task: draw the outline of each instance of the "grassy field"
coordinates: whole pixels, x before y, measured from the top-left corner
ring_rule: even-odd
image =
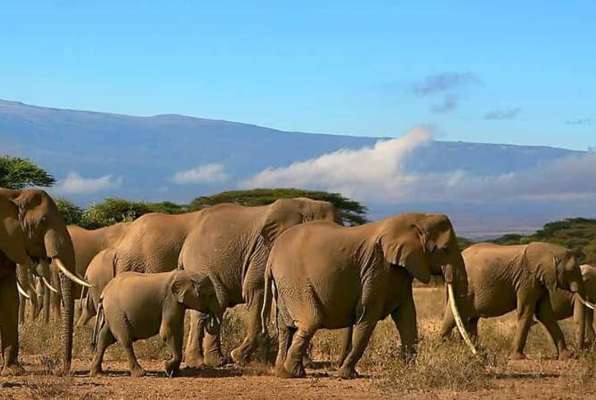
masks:
[[[168,353],[158,337],[138,343],[134,346],[142,364],[149,373],[147,377],[134,379],[127,377],[124,352],[116,344],[107,352],[105,367],[109,376],[100,378],[86,378],[91,355],[88,345],[91,327],[76,329],[74,377],[59,377],[51,374],[59,365],[59,333],[56,324],[47,327],[37,322],[28,322],[21,327],[21,355],[28,373],[21,377],[0,378],[0,399],[32,399],[65,398],[69,399],[150,398],[270,398],[443,398],[589,398],[596,395],[594,371],[595,352],[581,354],[577,359],[566,361],[554,360],[554,350],[542,328],[537,325],[532,328],[526,352],[530,360],[512,362],[507,360],[515,324],[512,315],[480,322],[482,357],[473,357],[454,333],[454,340],[444,343],[437,338],[444,302],[443,288],[416,288],[415,293],[419,316],[421,340],[418,358],[415,364],[406,364],[398,359],[398,341],[392,321],[387,320],[380,323],[359,366],[362,378],[349,381],[337,380],[333,364],[339,353],[339,333],[332,331],[319,331],[311,346],[316,369],[308,369],[306,379],[284,380],[272,376],[268,363],[275,355],[275,339],[265,340],[253,363],[243,368],[231,366],[218,369],[186,369],[180,378],[170,379],[163,376],[162,367]],[[239,343],[244,333],[242,306],[227,313],[223,344],[226,352]],[[567,337],[571,338],[572,323],[564,320],[562,325]]]

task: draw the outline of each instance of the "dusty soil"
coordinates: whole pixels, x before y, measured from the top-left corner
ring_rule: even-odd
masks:
[[[148,374],[142,378],[131,378],[127,376],[125,362],[106,362],[107,377],[87,378],[87,363],[77,359],[74,365],[74,376],[67,378],[49,375],[35,360],[25,358],[27,374],[22,376],[0,378],[0,399],[46,399],[50,398],[79,399],[225,399],[233,398],[246,399],[383,399],[390,398],[413,399],[475,399],[486,398],[519,399],[583,399],[596,398],[596,385],[580,385],[566,370],[567,363],[553,360],[536,362],[531,360],[509,362],[504,370],[495,376],[493,388],[474,392],[460,392],[441,390],[406,393],[396,390],[384,391],[374,377],[368,376],[352,380],[338,380],[333,370],[308,370],[308,378],[287,380],[273,377],[265,366],[250,366],[242,369],[233,367],[217,369],[185,369],[182,377],[166,378],[162,371],[162,361],[141,361]]]

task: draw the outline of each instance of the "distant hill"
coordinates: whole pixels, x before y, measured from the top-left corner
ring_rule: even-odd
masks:
[[[60,179],[73,172],[84,177],[110,176],[120,184],[99,192],[68,195],[71,199],[82,205],[111,196],[138,200],[187,202],[198,196],[239,188],[237,183],[269,167],[280,167],[342,149],[356,149],[374,144],[380,137],[360,137],[283,131],[242,123],[174,115],[159,115],[144,117],[33,106],[17,102],[0,100],[0,152],[30,158]],[[564,149],[548,147],[433,141],[428,145],[417,148],[404,166],[410,171],[424,173],[455,171],[484,176],[506,174],[547,165],[555,160],[583,153]],[[582,214],[580,210],[564,210],[526,205],[515,207],[497,204],[487,205],[481,213],[477,205],[444,203],[369,204],[372,219],[410,209],[448,212],[454,219],[459,230],[466,236],[495,236],[505,232],[529,232],[550,219]],[[180,185],[173,182],[175,173],[210,163],[225,164],[226,180]]]

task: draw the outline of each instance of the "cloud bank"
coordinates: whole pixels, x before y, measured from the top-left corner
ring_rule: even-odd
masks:
[[[222,164],[216,163],[212,163],[198,166],[188,170],[176,172],[172,178],[175,183],[180,184],[215,183],[227,181],[228,176],[225,172],[225,166]]]
[[[91,194],[119,187],[123,181],[123,177],[113,177],[111,174],[96,178],[86,178],[81,176],[75,172],[70,172],[64,179],[57,182],[56,191],[62,194],[70,194],[74,195],[79,194]]]
[[[298,187],[339,192],[359,200],[386,204],[405,203],[456,202],[487,203],[507,200],[553,202],[562,202],[591,199],[596,200],[596,154],[590,153],[557,160],[552,163],[520,172],[496,175],[476,175],[462,170],[437,173],[415,173],[407,170],[404,163],[411,157],[415,157],[416,150],[432,141],[431,132],[425,128],[417,128],[401,138],[377,142],[374,146],[353,150],[342,150],[280,168],[271,168],[264,170],[242,183],[243,187],[251,188],[262,187]]]

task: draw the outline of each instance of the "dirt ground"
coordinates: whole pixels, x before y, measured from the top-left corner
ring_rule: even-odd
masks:
[[[470,379],[486,379],[487,385],[468,385],[459,370],[465,368],[467,362],[449,359],[451,348],[437,360],[430,357],[420,375],[414,374],[407,383],[411,385],[417,381],[429,381],[429,376],[436,374],[454,375],[454,380],[445,379],[436,384],[423,384],[407,391],[398,384],[383,384],[383,367],[391,364],[391,358],[396,344],[393,326],[387,320],[379,327],[359,367],[363,377],[351,380],[339,380],[330,362],[320,362],[321,368],[307,370],[307,377],[303,379],[281,379],[273,376],[267,365],[255,363],[243,368],[231,366],[215,369],[183,369],[181,377],[167,378],[163,372],[164,353],[155,340],[145,347],[140,342],[137,354],[148,375],[142,378],[127,377],[127,366],[117,346],[110,350],[104,363],[105,377],[88,378],[89,354],[82,350],[87,332],[79,332],[77,341],[82,342],[73,364],[73,377],[59,377],[48,372],[59,365],[59,359],[43,355],[45,346],[59,350],[57,336],[39,344],[24,341],[21,360],[27,373],[21,376],[0,378],[0,399],[171,399],[384,399],[389,398],[414,399],[596,399],[596,383],[593,371],[594,357],[577,360],[560,361],[552,359],[548,341],[540,330],[533,330],[528,343],[528,361],[506,361],[507,345],[514,328],[514,321],[511,315],[502,319],[490,320],[480,326],[481,336],[485,336],[487,347],[502,360],[494,366],[487,378],[478,378],[477,374],[470,375]],[[423,340],[432,341],[440,320],[443,295],[441,289],[415,289]],[[336,338],[332,332],[324,332],[312,347],[326,350],[313,354],[316,360],[333,360],[336,356]],[[32,327],[24,327],[21,335],[31,335]],[[568,333],[571,327],[567,320],[563,327]],[[241,332],[236,332],[233,342],[240,340]],[[391,374],[399,374],[401,370],[390,370]],[[439,370],[430,368],[434,364],[439,366]]]
[[[489,398],[512,399],[594,399],[596,395],[594,384],[584,390],[577,388],[570,389],[573,379],[565,369],[566,362],[554,361],[536,363],[530,360],[509,362],[505,371],[496,377],[493,388],[474,392],[461,392],[442,390],[408,393],[396,391],[386,392],[378,386],[375,378],[370,376],[352,380],[339,380],[332,371],[308,370],[308,378],[287,380],[271,376],[266,368],[259,367],[187,370],[182,377],[168,378],[162,373],[162,361],[142,361],[148,373],[144,378],[131,378],[126,375],[126,364],[122,362],[106,362],[108,376],[97,378],[86,377],[87,365],[77,360],[74,365],[74,376],[67,378],[47,375],[33,364],[25,363],[28,375],[0,379],[0,399],[47,399],[51,398],[74,399],[234,399],[381,399],[390,398],[413,399],[472,399]]]

